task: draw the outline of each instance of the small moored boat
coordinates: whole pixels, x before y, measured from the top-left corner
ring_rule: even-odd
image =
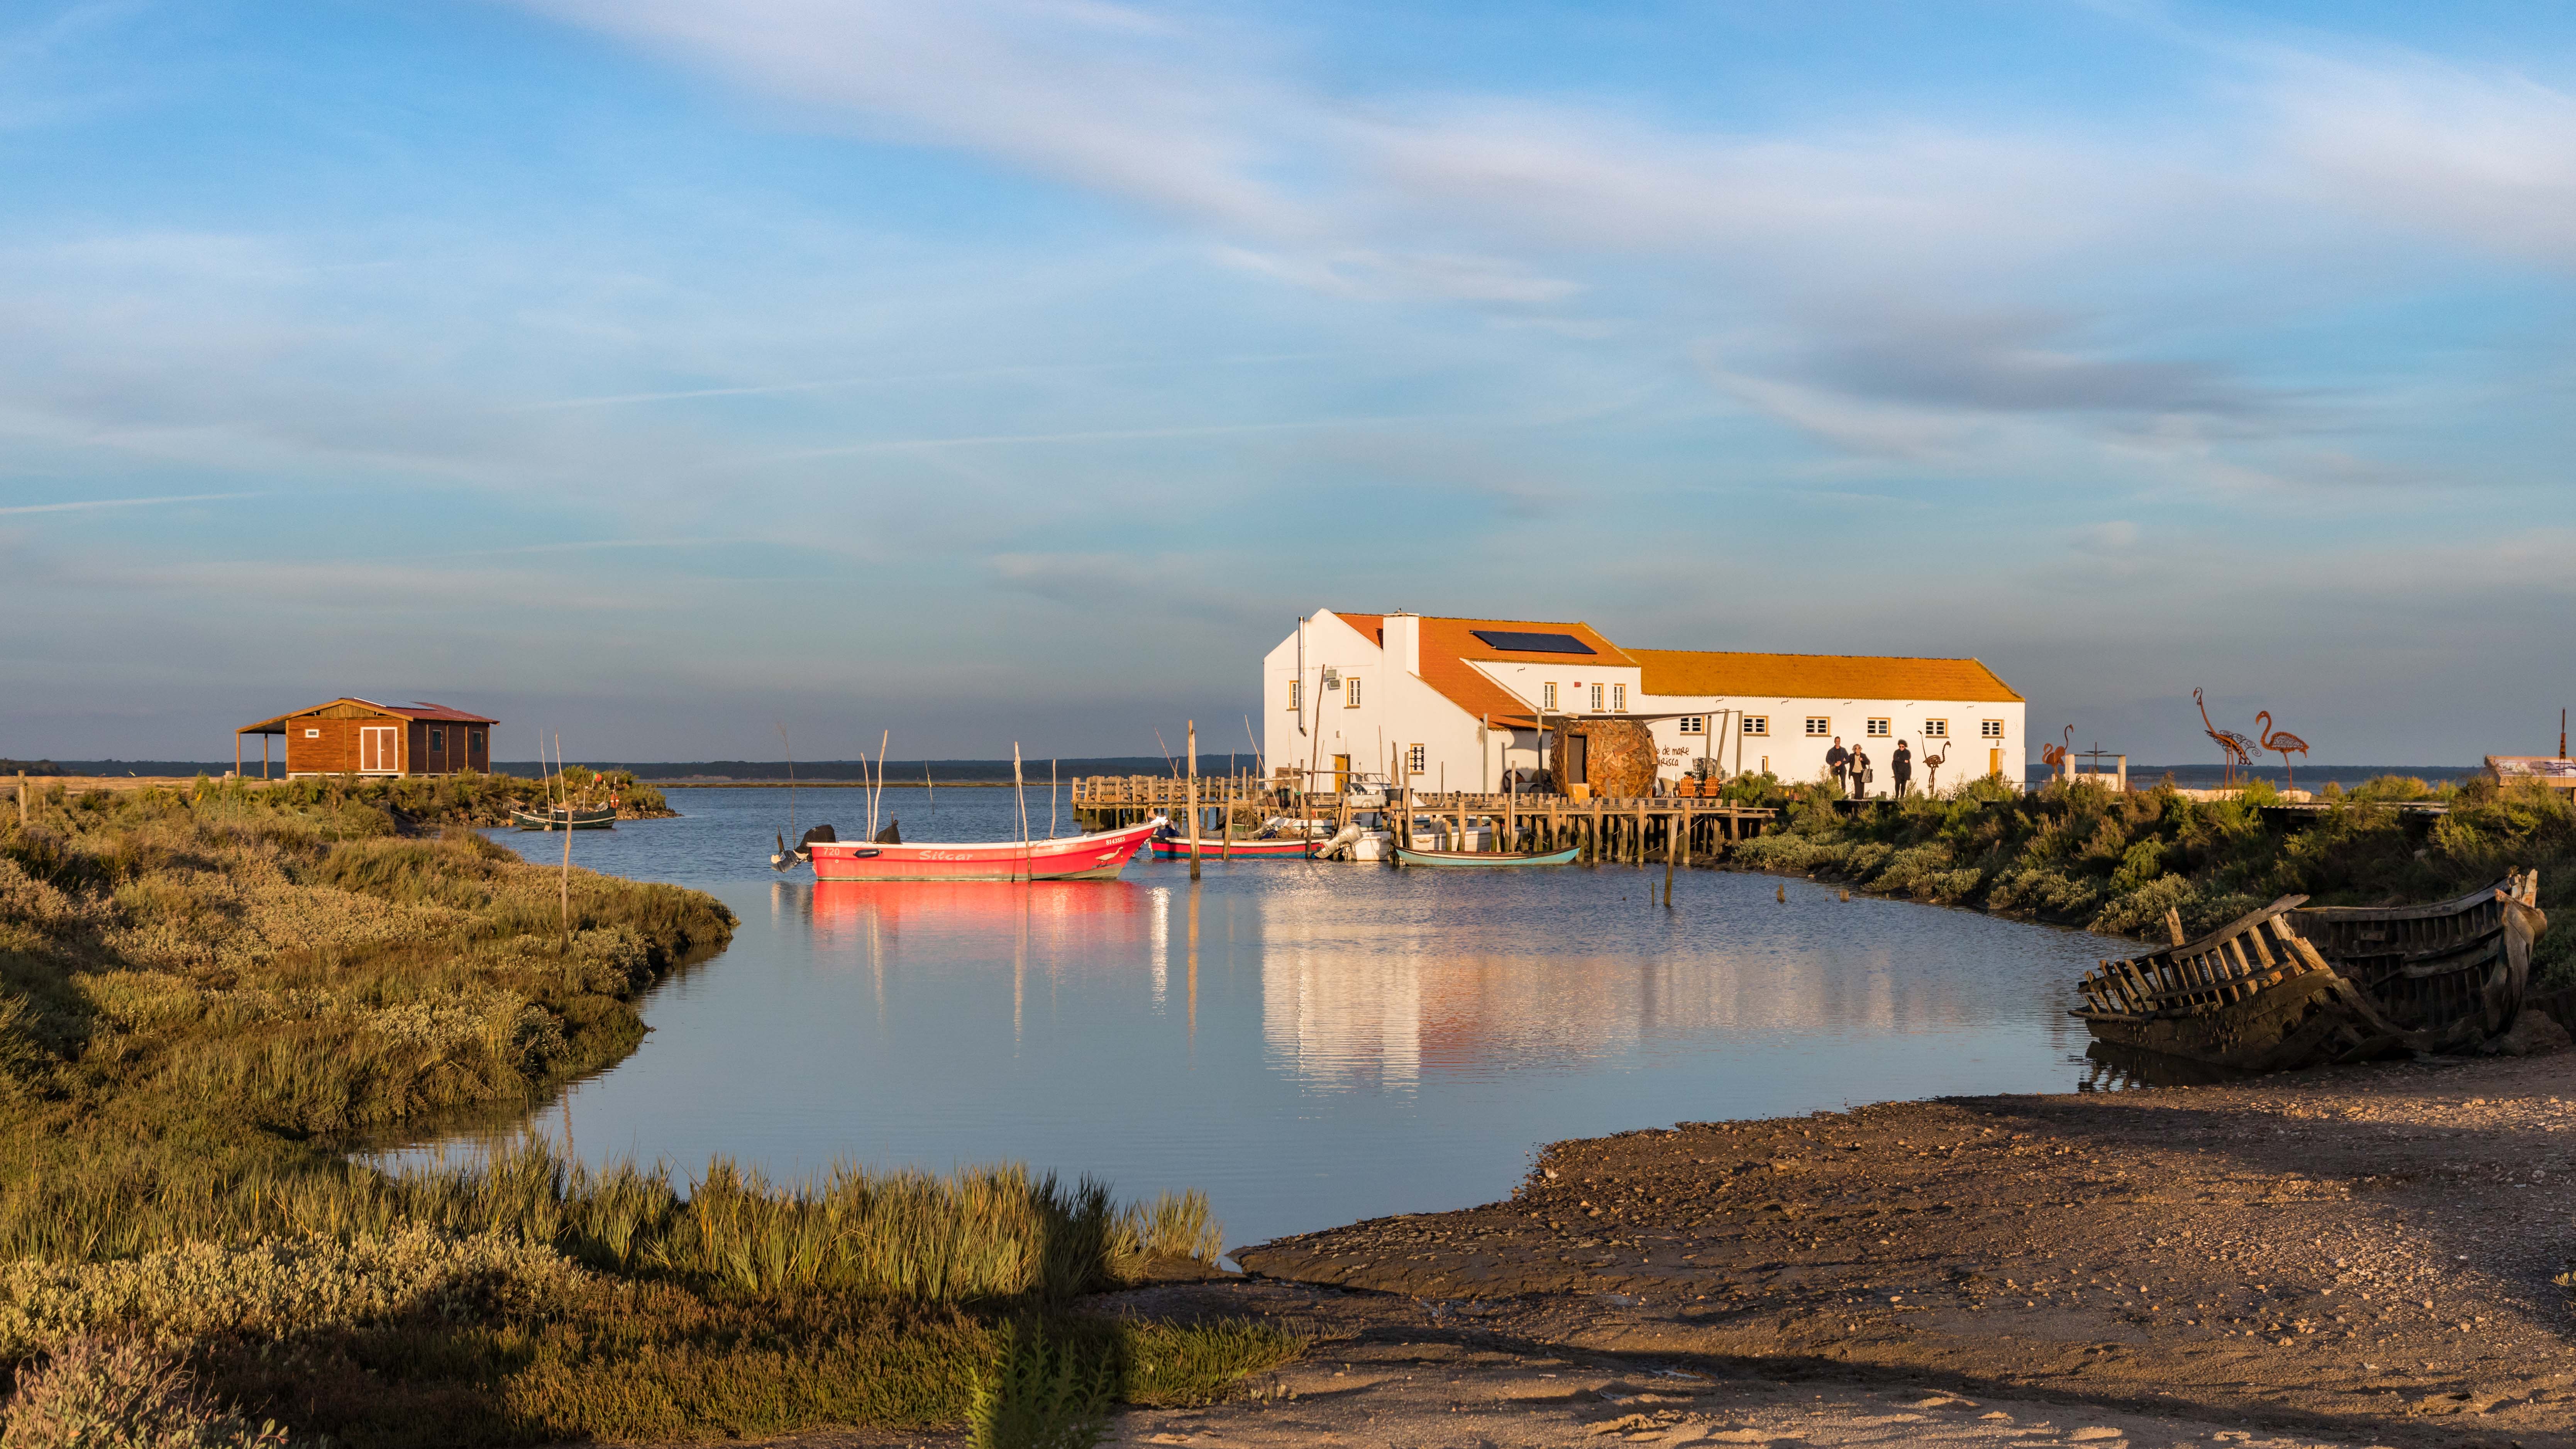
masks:
[[[530,831],[549,831],[559,829],[582,830],[612,829],[618,812],[612,807],[572,808],[558,806],[546,811],[532,811],[513,808],[511,815],[518,829]]]
[[[792,858],[810,862],[818,881],[998,880],[1003,881],[1104,880],[1116,878],[1146,840],[1166,823],[1159,818],[1117,830],[1043,840],[958,843],[903,843],[898,840],[848,841],[820,837],[829,827],[820,827],[799,844]]]
[[[1579,847],[1543,852],[1487,852],[1414,849],[1398,846],[1394,853],[1398,862],[1404,865],[1430,867],[1502,867],[1553,866],[1573,863],[1579,856]]]

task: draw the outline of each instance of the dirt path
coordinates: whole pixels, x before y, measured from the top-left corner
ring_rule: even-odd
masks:
[[[2550,1281],[2576,1261],[2576,1101],[2576,1056],[2363,1068],[2217,1087],[1902,1104],[1771,1122],[1695,1125],[1557,1145],[1513,1199],[1461,1212],[1380,1220],[1241,1250],[1236,1257],[1256,1275],[1350,1288],[1462,1346],[1609,1354],[1693,1372],[1948,1388],[1980,1401],[2045,1399],[2119,1412],[2355,1442],[2576,1444],[2576,1364],[2568,1290]]]

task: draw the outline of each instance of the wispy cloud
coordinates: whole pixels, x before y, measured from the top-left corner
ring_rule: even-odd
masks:
[[[250,491],[123,498],[75,500],[50,503],[0,506],[0,516],[42,514],[244,499],[272,496],[265,491]]]

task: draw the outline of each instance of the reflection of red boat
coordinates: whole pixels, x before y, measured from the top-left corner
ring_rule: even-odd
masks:
[[[995,881],[1115,879],[1136,853],[1138,845],[1164,824],[1158,819],[1112,831],[1051,840],[941,844],[814,840],[800,848],[809,857],[818,881],[861,880],[976,880]]]

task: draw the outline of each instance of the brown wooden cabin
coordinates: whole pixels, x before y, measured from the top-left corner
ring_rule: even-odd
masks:
[[[266,720],[236,730],[236,776],[242,772],[242,736],[262,736],[263,778],[270,777],[269,736],[283,736],[283,772],[287,777],[344,774],[395,776],[490,772],[490,732],[495,720],[441,705],[420,702],[392,707],[353,697],[344,697]]]

